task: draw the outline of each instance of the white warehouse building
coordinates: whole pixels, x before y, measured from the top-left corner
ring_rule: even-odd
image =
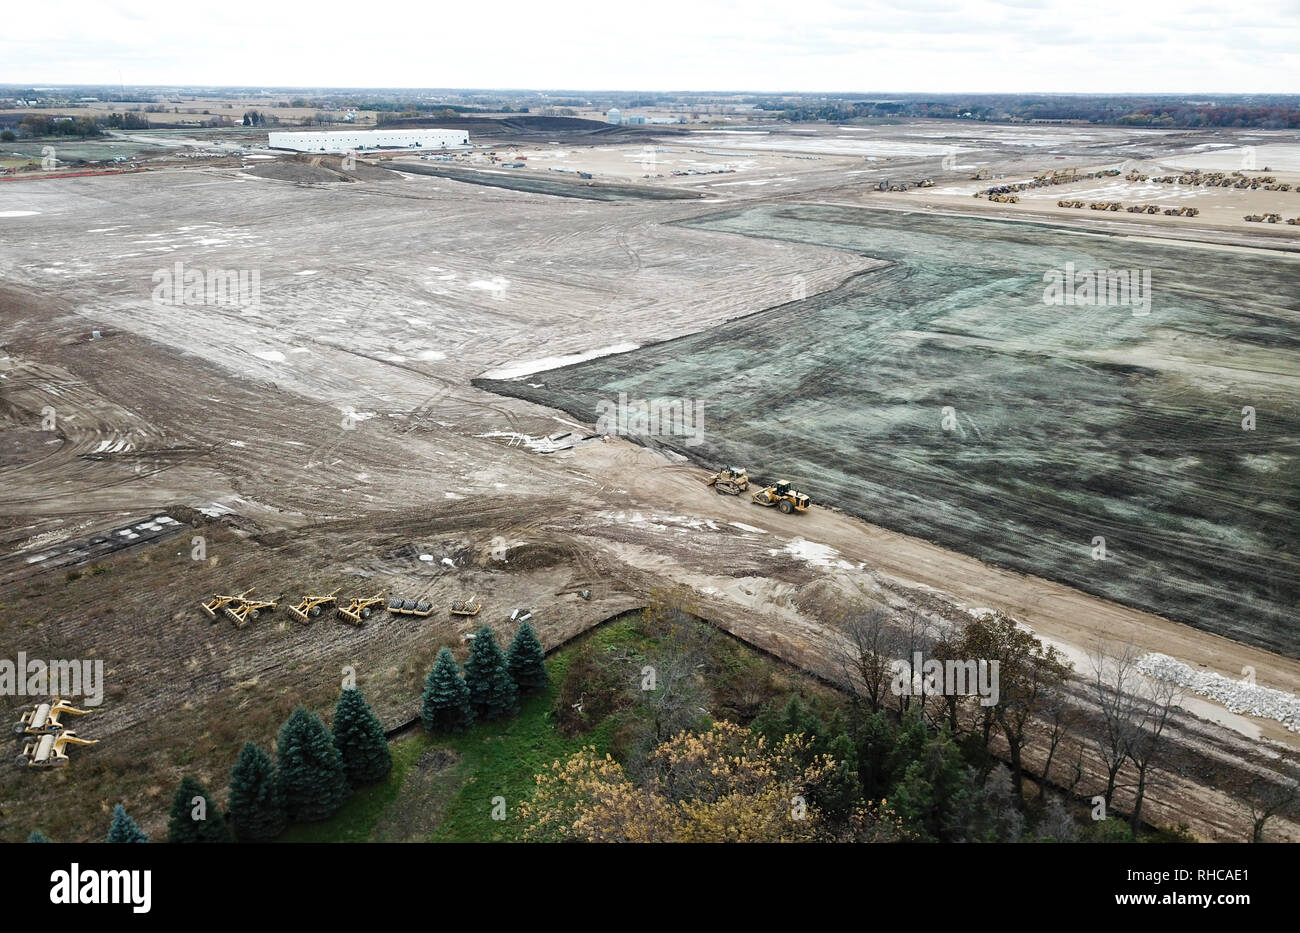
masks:
[[[467,131],[447,129],[410,129],[406,130],[354,130],[311,132],[268,132],[268,148],[307,152],[343,153],[350,151],[404,149],[443,149],[469,146]]]

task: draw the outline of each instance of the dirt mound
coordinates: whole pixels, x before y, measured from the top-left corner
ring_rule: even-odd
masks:
[[[552,567],[567,562],[572,556],[573,548],[555,544],[530,542],[510,547],[505,558],[512,569],[528,570]]]
[[[258,177],[304,184],[315,184],[355,180],[340,171],[335,171],[318,164],[312,164],[305,160],[289,159],[268,162],[247,168],[244,172]]]
[[[343,156],[328,154],[299,154],[294,156],[247,167],[244,172],[260,177],[294,182],[300,184],[313,184],[335,182],[378,181],[395,178],[396,174],[388,169],[354,157],[345,168]]]

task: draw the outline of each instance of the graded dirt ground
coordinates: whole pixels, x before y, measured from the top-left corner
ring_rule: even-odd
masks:
[[[1261,684],[1294,691],[1300,663],[1039,579],[1004,570],[822,507],[795,519],[708,491],[701,468],[617,438],[583,440],[592,427],[551,409],[474,388],[470,380],[493,371],[527,372],[557,359],[666,340],[832,288],[879,263],[839,249],[738,236],[670,223],[765,199],[764,185],[712,188],[704,201],[579,201],[411,175],[303,186],[230,168],[192,167],[132,175],[5,184],[1,187],[0,478],[0,657],[103,658],[108,673],[106,702],[80,729],[99,741],[57,773],[0,772],[0,839],[21,840],[37,825],[58,840],[100,837],[113,803],[123,799],[147,828],[160,834],[171,789],[185,772],[221,789],[243,740],[269,745],[282,718],[299,702],[327,713],[348,666],[389,728],[413,717],[421,681],[436,651],[485,621],[507,635],[513,610],[529,608],[548,648],[644,601],[651,588],[678,582],[694,589],[702,615],[752,644],[832,680],[843,675],[836,614],[853,599],[923,612],[938,624],[961,624],[972,608],[1001,607],[1041,635],[1083,653],[1102,635],[1234,677],[1250,665]],[[1148,798],[1153,822],[1188,822],[1203,838],[1241,839],[1250,820],[1234,788],[1295,758],[1298,738],[1273,721],[1191,701],[1176,725],[1183,762]],[[382,614],[358,630],[330,617],[302,627],[279,611],[240,629],[201,616],[199,600],[254,585],[269,599],[342,586],[350,594],[427,594],[438,608],[427,620]],[[810,161],[774,198],[859,203],[883,174],[938,175],[930,150],[849,176],[843,166]],[[158,282],[223,270],[259,274],[232,303],[156,302]],[[81,564],[54,561],[53,552],[85,549],[98,533],[166,514],[187,528]],[[1155,135],[1111,133],[1070,146],[1090,163],[1148,150]],[[1236,245],[1271,246],[1280,230],[1216,232]],[[485,607],[470,623],[448,616],[450,601],[473,594]],[[1004,140],[988,158],[1028,158]],[[1276,838],[1300,838],[1300,827],[1279,820]],[[1141,224],[1142,235],[1170,236],[1166,227]]]

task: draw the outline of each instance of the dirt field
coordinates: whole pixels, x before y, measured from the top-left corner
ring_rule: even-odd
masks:
[[[941,176],[929,149],[853,170],[837,157],[792,161],[784,187],[711,184],[706,200],[587,202],[397,173],[354,182],[263,177],[243,169],[202,167],[0,186],[0,348],[0,480],[0,657],[103,658],[108,699],[79,729],[101,744],[72,751],[72,765],[56,773],[0,772],[0,839],[21,840],[37,824],[57,840],[98,837],[119,798],[155,833],[165,824],[166,799],[183,772],[221,788],[243,740],[267,743],[294,704],[328,709],[348,666],[389,727],[413,716],[421,681],[435,652],[484,620],[506,634],[513,609],[529,608],[548,647],[643,601],[648,590],[671,580],[694,588],[707,617],[755,645],[832,679],[841,672],[832,618],[846,599],[879,602],[957,623],[973,608],[1004,608],[1044,637],[1086,653],[1100,634],[1235,677],[1252,665],[1260,683],[1291,691],[1300,683],[1300,664],[1045,581],[1008,572],[823,508],[795,520],[707,490],[700,469],[616,438],[583,440],[591,427],[555,411],[474,388],[469,380],[491,371],[530,372],[567,357],[661,341],[824,290],[877,263],[842,250],[748,238],[666,223],[770,197],[858,203],[885,172]],[[1149,794],[1152,821],[1189,824],[1204,838],[1242,839],[1249,818],[1232,789],[1249,775],[1295,759],[1300,737],[1267,719],[1229,714],[1207,701],[1177,723],[1185,762]],[[240,629],[202,617],[199,600],[254,585],[268,598],[343,586],[348,593],[428,594],[439,610],[427,620],[381,615],[358,630],[329,618],[304,628],[278,612]],[[158,300],[177,263],[208,278],[224,269],[247,274],[233,301]],[[1099,161],[1140,153],[1165,135],[1109,133],[1048,145]],[[99,556],[94,537],[164,515],[188,527]],[[1013,139],[967,141],[1003,161],[1029,157]],[[485,606],[475,622],[453,621],[445,606],[472,592]],[[1280,231],[1221,230],[1235,245],[1269,245]],[[920,124],[945,155],[952,131]],[[1275,837],[1300,839],[1300,826],[1277,822]],[[1171,235],[1165,224],[1139,224],[1142,235]],[[193,537],[204,538],[204,560],[193,560]]]

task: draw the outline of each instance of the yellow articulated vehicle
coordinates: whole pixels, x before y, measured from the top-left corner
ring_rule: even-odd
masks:
[[[732,495],[738,495],[743,491],[748,490],[749,480],[745,468],[728,467],[712,475],[706,480],[706,485],[713,486],[717,492]]]
[[[805,512],[809,507],[811,503],[808,496],[795,490],[788,481],[782,480],[753,494],[752,499],[754,503],[769,507],[776,506],[784,513]]]

